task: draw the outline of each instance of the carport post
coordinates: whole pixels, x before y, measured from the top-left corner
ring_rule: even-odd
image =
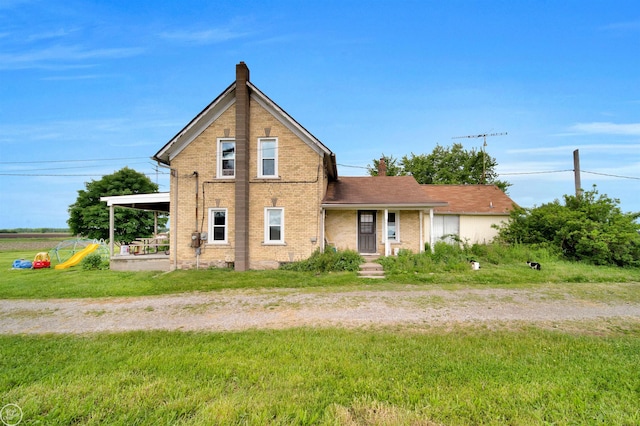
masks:
[[[114,210],[115,206],[113,204],[109,206],[109,246],[110,258],[113,257],[114,249]]]

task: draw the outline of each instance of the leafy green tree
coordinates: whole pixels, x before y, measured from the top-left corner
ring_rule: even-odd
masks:
[[[100,202],[100,197],[150,193],[158,192],[158,186],[146,176],[132,169],[126,167],[110,175],[106,175],[99,180],[85,183],[85,189],[78,191],[78,196],[74,204],[70,205],[69,210],[70,217],[67,222],[72,233],[94,239],[109,239],[109,210],[105,202]],[[154,231],[154,216],[152,212],[129,209],[115,209],[115,220],[114,239],[128,243],[139,237],[151,236]],[[158,218],[158,226],[164,226],[167,218]]]
[[[485,152],[474,149],[465,150],[462,144],[456,143],[449,147],[443,147],[438,144],[430,154],[421,154],[417,155],[413,153],[403,156],[398,166],[396,158],[383,156],[387,164],[387,175],[412,175],[421,184],[494,184],[504,191],[511,185],[507,182],[499,180],[494,168],[498,165],[496,159]],[[373,159],[373,166],[368,166],[369,175],[377,175],[379,160]]]
[[[499,238],[508,243],[540,244],[550,246],[560,251],[565,258],[572,260],[583,260],[598,265],[640,266],[640,224],[636,223],[640,213],[623,213],[618,206],[619,200],[600,195],[594,186],[593,190],[584,192],[581,196],[564,195],[564,205],[557,200],[532,209],[516,208],[511,213],[511,221],[499,229]]]

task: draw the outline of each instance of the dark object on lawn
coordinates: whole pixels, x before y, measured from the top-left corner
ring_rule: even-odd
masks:
[[[541,270],[541,266],[540,263],[535,262],[527,261],[527,265],[532,269],[537,270]]]

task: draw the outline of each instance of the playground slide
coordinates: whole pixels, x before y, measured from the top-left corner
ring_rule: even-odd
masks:
[[[99,246],[99,244],[90,244],[82,250],[74,254],[71,258],[64,262],[55,266],[55,269],[65,269],[76,265],[87,255],[95,251]]]

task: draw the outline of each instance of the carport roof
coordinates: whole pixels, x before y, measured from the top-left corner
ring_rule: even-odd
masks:
[[[170,192],[160,192],[158,193],[136,194],[117,196],[111,196],[101,197],[100,200],[106,202],[109,207],[114,206],[142,210],[162,212],[170,212]]]

